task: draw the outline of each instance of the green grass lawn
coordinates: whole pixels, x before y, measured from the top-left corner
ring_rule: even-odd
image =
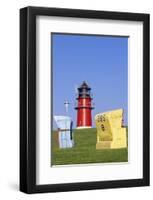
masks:
[[[108,149],[96,150],[96,130],[97,129],[94,128],[90,129],[83,129],[81,130],[77,129],[73,130],[74,134],[74,138],[75,144],[73,148],[65,149],[59,149],[57,143],[57,133],[55,130],[52,134],[52,165],[58,165],[75,164],[96,163],[118,162],[127,162],[128,160],[128,153],[127,148],[121,149]]]

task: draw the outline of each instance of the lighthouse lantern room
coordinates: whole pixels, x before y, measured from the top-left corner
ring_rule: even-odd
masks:
[[[92,102],[91,89],[85,81],[80,85],[81,86],[77,88],[78,92],[76,99],[77,100],[75,109],[77,110],[77,128],[91,128],[92,126],[92,121],[91,110],[94,109]]]

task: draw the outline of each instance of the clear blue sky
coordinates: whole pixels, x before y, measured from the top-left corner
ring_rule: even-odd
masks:
[[[69,109],[69,116],[71,116],[74,123],[73,123],[75,128],[76,124],[76,110],[74,109],[75,97],[75,87],[80,85],[84,80],[88,83],[91,88],[91,92],[93,93],[93,101],[95,104],[95,108],[92,112],[93,122],[94,127],[94,116],[98,113],[120,108],[124,108],[124,120],[127,125],[127,106],[128,101],[127,97],[128,87],[128,37],[95,36],[87,35],[77,35],[55,34],[55,32],[52,36],[53,46],[52,45],[53,83],[53,115],[64,115],[66,114],[64,105],[64,101],[67,100],[70,102]],[[54,125],[55,128],[55,122]]]

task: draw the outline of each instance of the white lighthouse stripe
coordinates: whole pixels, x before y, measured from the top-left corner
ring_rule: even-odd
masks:
[[[77,129],[81,129],[92,128],[91,126],[81,126],[77,127]]]

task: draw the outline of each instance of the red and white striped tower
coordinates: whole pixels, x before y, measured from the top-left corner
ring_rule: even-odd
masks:
[[[91,92],[90,94],[91,89],[87,84],[85,81],[81,84],[81,86],[77,88],[78,90],[77,98],[76,99],[77,101],[75,109],[77,110],[77,128],[91,128],[92,126],[92,119],[91,110],[94,109],[93,104],[92,106],[92,101]]]

